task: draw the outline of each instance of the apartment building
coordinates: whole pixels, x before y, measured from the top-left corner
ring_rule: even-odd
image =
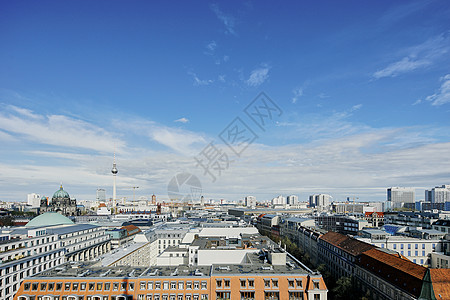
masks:
[[[19,290],[16,300],[129,300],[133,299],[150,300],[195,300],[250,299],[261,300],[265,299],[326,300],[328,291],[321,275],[311,271],[289,254],[268,239],[255,234],[242,245],[245,249],[251,248],[255,251],[247,251],[241,258],[238,263],[228,263],[229,257],[234,255],[236,248],[220,249],[216,246],[209,245],[208,252],[201,253],[200,256],[213,255],[215,263],[172,266],[153,266],[149,267],[139,266],[101,267],[89,262],[71,262],[57,268],[45,271],[33,277],[26,279]],[[221,255],[214,255],[213,250],[219,251]],[[200,237],[204,241],[209,241],[208,237]],[[250,240],[254,241],[252,245],[246,244]],[[224,255],[222,251],[228,251],[228,255]],[[205,257],[204,262],[209,260]]]

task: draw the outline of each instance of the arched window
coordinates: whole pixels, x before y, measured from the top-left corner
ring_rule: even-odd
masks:
[[[30,299],[26,296],[20,296],[19,295],[18,300],[27,300]]]

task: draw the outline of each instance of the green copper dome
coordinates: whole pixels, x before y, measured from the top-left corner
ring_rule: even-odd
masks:
[[[34,218],[24,226],[27,227],[39,227],[57,225],[69,224],[73,224],[75,223],[68,218],[58,213],[54,212],[49,212],[38,216]]]
[[[62,185],[61,185],[59,190],[54,193],[52,199],[63,198],[70,198],[68,193],[65,191],[63,189]]]

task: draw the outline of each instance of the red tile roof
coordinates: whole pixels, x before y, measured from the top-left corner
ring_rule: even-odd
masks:
[[[122,228],[126,230],[128,236],[141,232],[141,231],[137,226],[130,224],[131,225],[122,226]]]
[[[422,285],[422,281],[427,270],[426,268],[396,255],[389,254],[377,249],[372,249],[363,253],[358,259],[357,264],[362,268],[368,271],[403,290],[417,297],[420,295]]]
[[[430,271],[431,278],[433,289],[436,299],[440,300],[443,299],[450,299],[450,269],[429,269]]]
[[[369,244],[352,238],[342,234],[330,231],[320,237],[320,239],[329,243],[333,245],[354,256],[357,256],[366,251],[375,248],[375,246]]]
[[[378,217],[384,217],[384,212],[365,212],[365,216],[367,217],[371,217],[373,214],[377,214]]]

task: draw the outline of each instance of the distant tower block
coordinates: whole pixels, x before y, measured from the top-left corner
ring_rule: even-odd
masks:
[[[203,207],[205,203],[204,200],[204,196],[201,196],[201,204]]]
[[[152,205],[155,205],[156,203],[156,196],[153,194],[151,198],[152,200]]]
[[[118,172],[117,167],[116,169],[115,153],[114,151],[114,157],[112,170],[111,171],[113,175],[113,198],[114,212],[117,213],[116,198],[116,175]]]

